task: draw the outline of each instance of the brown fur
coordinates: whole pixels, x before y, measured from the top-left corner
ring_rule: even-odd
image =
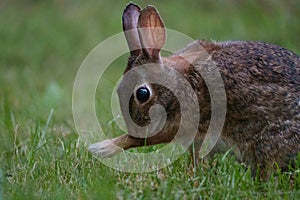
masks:
[[[238,153],[239,160],[251,166],[252,175],[256,176],[256,171],[260,170],[259,176],[264,179],[268,178],[270,171],[278,165],[281,169],[286,169],[289,163],[295,159],[300,149],[300,58],[295,53],[278,46],[261,42],[222,42],[196,41],[173,55],[160,59],[158,54],[161,47],[155,52],[154,48],[144,49],[141,44],[139,55],[132,53],[124,73],[141,64],[156,62],[164,63],[165,70],[175,69],[183,75],[190,83],[197,94],[201,112],[198,133],[194,142],[195,153],[197,162],[199,150],[208,127],[211,115],[210,96],[204,80],[199,72],[200,67],[208,70],[212,63],[217,66],[223,80],[227,97],[227,110],[225,123],[219,143],[228,147],[235,146]],[[132,118],[137,124],[142,125],[149,123],[149,108],[155,103],[163,105],[167,113],[167,121],[163,129],[154,136],[146,139],[133,137],[127,134],[110,140],[116,145],[124,149],[146,145],[152,145],[170,142],[176,134],[180,121],[180,107],[178,101],[169,89],[152,83],[151,87],[154,93],[151,98],[146,104],[140,105],[132,98],[130,102],[130,113]],[[147,18],[155,18],[155,25],[164,26],[155,8],[147,7],[142,12],[149,12],[151,16]],[[180,91],[181,82],[174,81]],[[136,5],[130,4],[126,9],[132,9]],[[137,26],[129,24],[129,29]],[[189,63],[183,58],[189,57]],[[125,9],[123,17],[127,18]],[[193,48],[199,45],[204,48]],[[161,42],[156,45],[161,46]],[[130,39],[128,42],[130,47]]]

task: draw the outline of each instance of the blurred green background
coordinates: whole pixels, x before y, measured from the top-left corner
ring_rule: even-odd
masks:
[[[81,63],[91,50],[100,42],[113,35],[122,31],[121,24],[121,15],[128,1],[64,0],[45,1],[39,0],[0,0],[0,7],[0,148],[0,166],[7,177],[12,177],[13,181],[8,183],[8,190],[13,191],[24,191],[27,183],[25,179],[14,179],[14,176],[21,176],[25,174],[18,174],[23,165],[26,173],[29,152],[36,139],[31,134],[43,132],[43,127],[51,125],[50,138],[55,141],[52,145],[60,144],[57,138],[70,143],[70,149],[75,148],[73,144],[77,137],[72,118],[72,89],[74,80]],[[241,1],[237,0],[163,1],[157,1],[137,0],[136,3],[143,7],[149,4],[156,5],[165,23],[166,27],[183,33],[195,39],[203,39],[224,41],[229,40],[248,40],[263,41],[278,44],[300,54],[300,0],[249,0]],[[99,117],[104,119],[104,125],[111,120],[110,108],[105,106],[110,99],[110,92],[115,82],[126,66],[126,55],[113,63],[110,74],[106,83],[107,88],[99,89],[99,104],[97,108]],[[40,180],[38,175],[31,177],[38,182],[33,184],[32,190],[38,190],[43,188],[43,184],[37,185],[43,181],[51,183],[51,178]],[[45,154],[56,154],[61,147],[52,147],[51,144]],[[71,186],[67,191],[76,190],[77,186]],[[38,173],[42,174],[49,169],[45,168]],[[16,151],[21,152],[17,157]],[[49,161],[44,161],[46,166]],[[50,125],[48,119],[52,119]],[[50,194],[54,190],[49,189]]]

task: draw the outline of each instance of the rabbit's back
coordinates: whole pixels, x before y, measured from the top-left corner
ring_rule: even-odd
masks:
[[[262,176],[266,176],[266,171],[276,162],[280,168],[285,168],[292,158],[295,158],[300,149],[300,57],[288,50],[275,45],[259,42],[238,42],[213,43],[202,41],[201,40],[174,54],[177,55],[194,52],[193,47],[200,44],[206,51],[213,64],[217,66],[223,80],[227,98],[227,110],[225,123],[221,137],[227,144],[236,145],[237,149],[240,154],[240,159],[252,166],[252,171],[254,175],[258,166],[261,170]],[[200,89],[199,96],[199,103],[201,111],[200,133],[205,131],[205,127],[207,127],[210,114],[207,103],[202,103],[203,99],[208,99],[209,95],[208,90],[203,87],[203,81],[191,81],[192,85],[198,84]],[[189,73],[188,77],[197,75],[197,67],[203,67],[203,57],[193,63],[195,67],[192,73]]]
[[[244,71],[245,75],[245,78],[251,77],[254,83],[261,82],[265,83],[269,82],[285,84],[300,84],[300,57],[294,53],[286,49],[276,45],[260,42],[243,42],[237,41],[235,42],[230,42],[218,43],[220,49],[212,53],[212,59],[217,62],[217,64],[221,65],[225,64],[233,73]]]
[[[258,164],[262,170],[266,170],[275,162],[282,168],[286,167],[291,158],[295,158],[300,149],[300,57],[290,51],[276,45],[259,42],[228,42],[226,43],[216,43],[216,48],[207,48],[208,50],[213,49],[209,53],[212,59],[219,69],[224,82],[227,98],[227,115],[222,137],[237,146],[241,154],[242,160],[252,164],[254,174]]]
[[[259,114],[268,120],[275,120],[275,118],[289,119],[299,117],[300,103],[300,58],[294,53],[281,47],[271,44],[259,42],[230,42],[228,43],[220,43],[220,49],[211,53],[212,59],[221,71],[225,87],[228,97],[228,103],[235,112],[244,112],[242,117],[247,117],[247,111],[252,115]]]

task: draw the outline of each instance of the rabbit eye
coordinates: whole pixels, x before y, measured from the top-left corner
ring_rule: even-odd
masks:
[[[139,102],[142,103],[146,102],[149,98],[150,96],[150,92],[148,88],[144,87],[141,87],[137,89],[136,93],[136,97]]]

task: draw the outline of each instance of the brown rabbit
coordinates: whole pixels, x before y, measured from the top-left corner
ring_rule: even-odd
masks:
[[[129,47],[131,51],[127,67],[124,73],[140,65],[150,63],[162,63],[166,71],[170,68],[175,69],[185,77],[197,93],[201,114],[198,131],[194,141],[194,148],[197,160],[199,150],[208,127],[211,115],[210,96],[207,86],[197,68],[209,67],[203,59],[203,50],[207,53],[218,69],[223,80],[226,93],[227,105],[226,117],[221,136],[215,150],[223,145],[227,147],[235,146],[239,160],[251,166],[252,176],[256,177],[256,171],[259,170],[259,176],[264,179],[268,177],[270,172],[277,166],[284,169],[297,158],[300,148],[300,57],[290,51],[278,46],[261,42],[245,42],[241,41],[223,42],[195,41],[182,50],[168,57],[161,58],[160,52],[165,42],[165,26],[155,7],[149,6],[142,10],[136,5],[130,3],[125,9],[123,15],[123,31],[133,31],[125,34]],[[180,121],[180,111],[178,102],[169,90],[162,86],[155,84],[148,84],[137,89],[132,96],[129,103],[129,111],[133,121],[137,124],[142,126],[149,123],[149,108],[155,104],[163,105],[167,114],[166,125],[155,135],[145,139],[126,134],[119,137],[107,140],[91,145],[88,149],[94,154],[101,157],[110,157],[124,149],[170,142],[174,137]],[[152,31],[140,33],[137,29],[142,27],[157,27],[164,31]],[[183,57],[191,56],[192,63],[187,62]],[[157,48],[146,48],[149,42]],[[193,47],[198,45],[202,46],[202,50]],[[180,88],[180,82],[173,82]]]

